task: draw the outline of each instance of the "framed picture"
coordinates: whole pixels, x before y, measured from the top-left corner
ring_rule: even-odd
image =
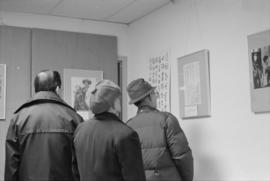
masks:
[[[166,51],[151,57],[149,60],[149,77],[148,79],[152,86],[155,86],[157,91],[159,94],[159,96],[157,100],[157,108],[161,111],[165,111],[169,112],[170,110],[170,58],[169,51]]]
[[[250,80],[251,102],[251,110],[256,113],[270,112],[270,30],[257,33],[248,36],[248,46],[249,64]]]
[[[210,100],[210,84],[209,61],[209,50],[202,50],[179,58],[178,59],[178,68],[179,90],[179,97],[180,113],[180,117],[184,119],[186,118],[190,118],[203,117],[210,116],[210,107],[211,109]]]
[[[5,119],[5,111],[6,95],[6,65],[4,64],[0,64],[0,119]]]
[[[88,120],[92,115],[92,114],[89,108],[90,103],[90,99],[91,93],[94,89],[97,82],[103,79],[103,72],[101,71],[84,70],[72,69],[64,69],[64,100],[72,107],[82,116],[84,120]]]

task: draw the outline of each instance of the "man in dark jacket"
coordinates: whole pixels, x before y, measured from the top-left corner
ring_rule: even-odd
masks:
[[[127,124],[137,131],[141,141],[142,147],[142,152],[145,172],[147,180],[157,181],[161,180],[166,181],[192,181],[193,177],[193,159],[190,147],[189,147],[187,139],[176,118],[171,113],[165,112],[161,112],[156,109],[158,94],[155,90],[148,82],[143,79],[136,79],[128,85],[127,89],[130,99],[130,104],[135,104],[138,108],[137,115],[129,120]]]
[[[72,145],[73,141],[73,134],[78,124],[82,122],[82,118],[69,106],[59,97],[58,92],[61,85],[61,81],[59,73],[55,71],[46,70],[39,73],[34,79],[35,94],[32,98],[15,111],[15,114],[10,123],[6,139],[6,151],[5,174],[5,181],[74,181],[73,171],[74,169],[74,174],[78,174],[76,171],[76,161],[74,155],[74,150]]]
[[[79,125],[75,132],[74,144],[81,181],[145,181],[145,176],[143,166],[140,143],[137,133],[120,120],[118,116],[121,110],[121,100],[120,102],[121,93],[120,89],[114,82],[107,80],[103,80],[98,83],[90,98],[90,108],[95,117]]]

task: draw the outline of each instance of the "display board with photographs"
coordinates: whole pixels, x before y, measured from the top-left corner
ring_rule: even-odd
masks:
[[[270,110],[270,30],[269,30],[257,33],[248,36],[249,59],[250,71],[250,80],[251,100],[251,108],[253,112],[269,112]]]
[[[270,87],[270,45],[259,48],[253,49],[251,50],[251,54],[252,70],[252,74],[253,88],[256,89],[268,87]]]

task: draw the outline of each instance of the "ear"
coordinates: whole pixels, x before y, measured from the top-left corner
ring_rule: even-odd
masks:
[[[60,88],[61,87],[57,86],[55,91],[56,91],[57,94],[60,95]]]
[[[114,110],[117,106],[118,102],[118,98],[115,98],[113,103],[112,107]]]
[[[153,100],[152,96],[151,95],[150,93],[146,98],[148,101],[152,102]]]

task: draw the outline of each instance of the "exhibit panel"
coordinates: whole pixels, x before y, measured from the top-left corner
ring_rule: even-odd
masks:
[[[251,110],[256,113],[270,112],[270,30],[267,30],[253,34],[248,36],[248,49],[250,73],[250,81],[251,101]]]

